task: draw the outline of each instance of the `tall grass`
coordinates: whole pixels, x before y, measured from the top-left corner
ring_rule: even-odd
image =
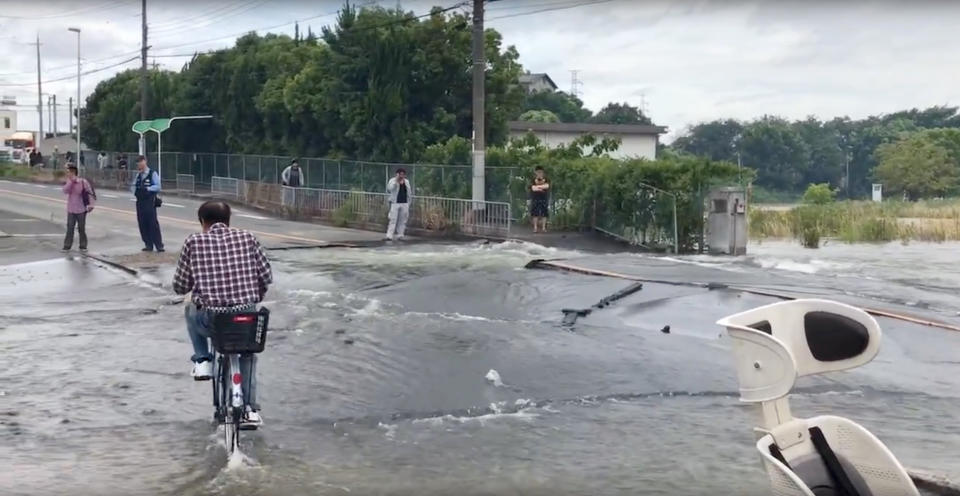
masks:
[[[919,202],[884,202],[848,201],[822,205],[803,205],[788,211],[778,211],[755,209],[750,211],[749,228],[752,239],[775,238],[796,238],[806,246],[817,247],[820,238],[832,238],[851,243],[863,242],[910,241],[932,241],[936,242],[960,240],[960,200],[931,200]]]
[[[31,171],[29,167],[8,163],[0,163],[0,177],[15,178],[19,178],[21,179],[30,177]]]

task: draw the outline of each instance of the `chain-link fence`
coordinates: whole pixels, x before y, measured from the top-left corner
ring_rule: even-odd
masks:
[[[678,206],[677,195],[646,184],[640,184],[634,195],[615,205],[603,198],[598,198],[595,202],[592,224],[599,231],[633,245],[657,251],[670,251],[677,253],[679,249],[678,236],[677,210]]]
[[[631,244],[658,251],[695,251],[703,246],[703,200],[712,183],[695,191],[669,192],[647,185],[638,185],[634,195],[611,200],[601,192],[586,195],[584,191],[564,190],[577,185],[554,184],[550,194],[550,223],[553,229],[566,231],[595,229]],[[388,181],[400,167],[405,169],[418,197],[430,197],[448,200],[469,200],[472,196],[472,167],[467,165],[405,164],[314,158],[298,158],[303,180],[303,189],[361,193],[384,193]],[[165,184],[176,184],[178,189],[201,193],[213,190],[236,197],[244,195],[242,189],[254,183],[276,187],[276,203],[289,205],[302,200],[307,193],[298,195],[279,188],[281,174],[294,158],[289,156],[164,152],[147,154],[149,166],[158,169]],[[485,199],[489,202],[508,205],[512,223],[526,224],[529,220],[530,204],[530,170],[517,167],[487,167]],[[135,170],[136,153],[107,152],[102,162],[104,169],[114,169],[123,166],[130,170]],[[86,168],[99,167],[98,152],[89,150],[85,155]],[[452,212],[444,216],[464,220],[468,210]],[[305,199],[312,205],[319,203]],[[370,209],[353,209],[362,212]]]

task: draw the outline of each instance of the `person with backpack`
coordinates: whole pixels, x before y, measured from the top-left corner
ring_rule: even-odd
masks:
[[[72,163],[67,163],[67,178],[62,190],[67,197],[67,230],[64,240],[62,251],[66,252],[72,249],[75,226],[79,234],[79,250],[86,253],[88,240],[85,229],[86,215],[93,210],[96,197],[95,190],[87,180],[78,176],[78,168]]]

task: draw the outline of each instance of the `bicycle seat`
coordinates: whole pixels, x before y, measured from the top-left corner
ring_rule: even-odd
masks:
[[[762,426],[755,429],[761,435],[756,445],[776,495],[823,496],[919,496],[918,491],[904,468],[884,444],[865,428],[846,418],[826,415],[809,418],[793,418],[787,396],[799,377],[851,369],[868,363],[879,353],[881,330],[876,320],[864,311],[848,305],[826,300],[805,299],[772,304],[726,317],[718,321],[732,339],[732,349],[736,362],[741,401],[759,404],[762,415]]]

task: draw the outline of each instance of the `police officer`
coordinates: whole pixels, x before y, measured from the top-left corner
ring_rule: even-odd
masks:
[[[148,252],[156,249],[157,252],[164,252],[162,238],[157,216],[158,194],[161,189],[159,173],[148,168],[145,157],[141,155],[137,160],[137,166],[138,174],[133,185],[132,190],[136,198],[136,210],[140,233],[145,246],[142,251]]]

